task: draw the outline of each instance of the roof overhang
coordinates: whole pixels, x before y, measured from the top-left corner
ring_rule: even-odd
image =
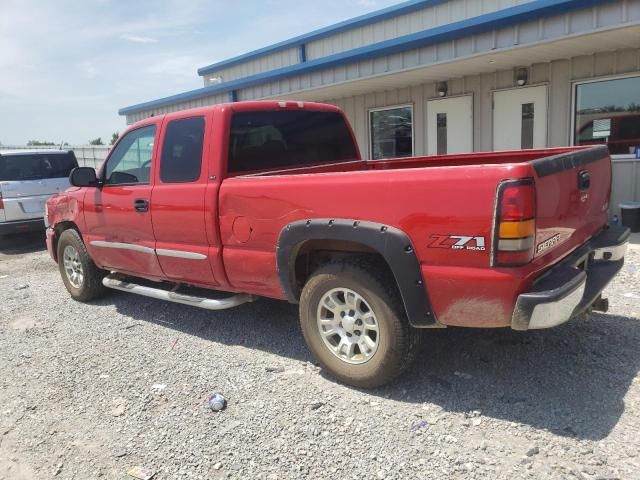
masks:
[[[458,60],[449,61],[423,67],[417,67],[396,72],[380,74],[363,79],[338,83],[323,87],[306,89],[282,95],[277,95],[269,98],[324,101],[348,97],[368,92],[375,92],[409,87],[421,84],[493,72],[576,57],[610,51],[640,48],[640,24],[623,28],[609,29],[586,35],[578,35],[560,40],[546,42],[530,46],[513,47],[488,54],[482,54]]]
[[[314,60],[293,65],[235,80],[194,90],[160,99],[123,108],[119,112],[120,116],[147,111],[156,108],[189,101],[294,77],[348,64],[394,54],[488,32],[534,20],[612,1],[613,0],[538,0],[531,2],[453,23],[331,55]],[[429,65],[423,69],[433,69],[436,65]],[[361,84],[368,80],[357,80]],[[504,50],[513,50],[512,46]]]
[[[338,23],[291,39],[216,63],[198,69],[198,75],[202,76],[218,70],[236,65],[267,55],[298,46],[356,28],[379,22],[443,3],[450,0],[410,0],[401,3]]]

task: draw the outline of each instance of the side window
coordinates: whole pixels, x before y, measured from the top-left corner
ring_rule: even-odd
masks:
[[[200,177],[201,172],[205,121],[203,117],[190,118],[171,121],[166,130],[163,145],[160,170],[160,178],[163,183],[183,183],[197,181]]]
[[[134,130],[126,134],[118,144],[108,160],[105,173],[105,185],[140,184],[149,183],[153,148],[156,131],[156,125],[151,125]]]

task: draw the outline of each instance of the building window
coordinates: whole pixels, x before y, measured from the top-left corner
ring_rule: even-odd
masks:
[[[413,156],[413,106],[399,106],[382,109],[370,110],[370,117],[371,156],[374,160],[386,158],[396,158]]]
[[[576,84],[575,90],[575,120],[574,145],[588,145],[607,144],[612,155],[623,155],[633,154],[637,145],[640,145],[640,76]]]

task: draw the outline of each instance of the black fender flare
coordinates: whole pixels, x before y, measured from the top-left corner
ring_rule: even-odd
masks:
[[[438,322],[432,308],[423,279],[420,264],[411,241],[405,233],[394,227],[374,222],[345,219],[314,219],[293,222],[285,226],[280,233],[276,252],[277,270],[282,288],[290,303],[298,303],[300,293],[295,279],[295,259],[301,246],[308,240],[345,240],[359,243],[368,247],[379,253],[387,263],[393,274],[401,295],[405,310],[410,324],[418,328],[438,328],[443,326]]]

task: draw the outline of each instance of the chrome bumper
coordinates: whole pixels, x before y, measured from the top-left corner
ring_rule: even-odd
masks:
[[[555,266],[535,283],[532,290],[519,296],[512,317],[512,329],[517,330],[530,330],[551,328],[566,322],[588,310],[600,297],[602,291],[623,266],[630,234],[629,229],[618,227],[606,229],[577,250],[559,264]]]

